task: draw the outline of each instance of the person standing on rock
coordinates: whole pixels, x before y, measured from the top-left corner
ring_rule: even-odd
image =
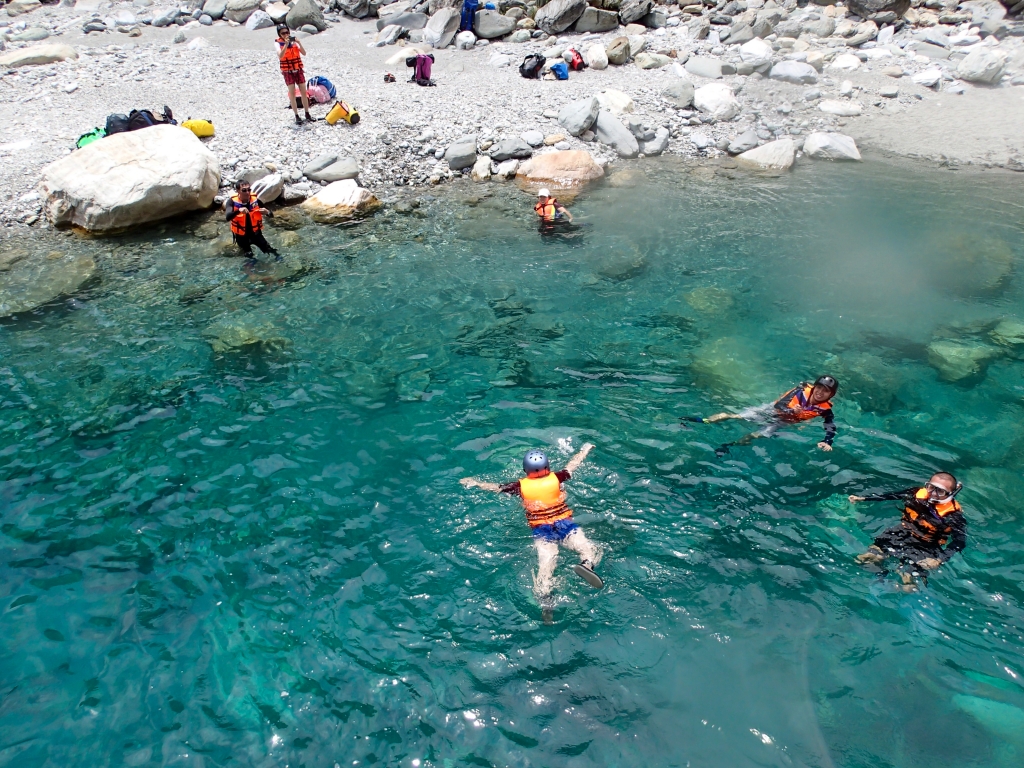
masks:
[[[272,216],[272,212],[260,206],[258,198],[252,196],[250,184],[243,180],[236,185],[236,194],[225,202],[226,219],[230,224],[234,242],[239,246],[243,256],[250,259],[255,257],[251,246],[256,245],[264,254],[273,254],[280,260],[280,253],[268,243],[263,234],[263,215]]]
[[[600,559],[600,552],[573,520],[573,512],[567,505],[562,486],[582,464],[595,445],[587,443],[569,460],[564,471],[551,472],[548,457],[540,450],[531,450],[526,455],[522,466],[527,477],[507,484],[485,482],[475,478],[464,478],[459,482],[466,488],[475,488],[520,496],[522,500],[538,556],[538,570],[535,575],[534,590],[540,604],[545,623],[551,623],[554,602],[551,594],[560,545],[577,552],[582,560],[572,570],[596,589],[603,589],[604,583],[593,570]]]
[[[309,123],[316,122],[309,110],[309,103],[302,60],[301,56],[306,53],[300,41],[291,39],[289,28],[284,24],[280,24],[277,29],[279,37],[276,41],[277,53],[279,59],[281,71],[288,89],[289,103],[293,111],[296,123],[302,126],[303,120],[299,117],[296,94],[296,86],[300,94],[305,112],[305,121]]]
[[[838,381],[833,377],[825,374],[812,383],[805,382],[790,390],[773,403],[748,408],[736,413],[719,413],[709,417],[693,416],[682,417],[683,421],[709,424],[736,419],[764,423],[763,428],[746,436],[735,442],[723,444],[715,452],[720,456],[726,454],[732,445],[746,445],[754,439],[772,436],[784,424],[795,424],[821,417],[824,424],[824,438],[816,445],[823,451],[831,451],[836,429],[831,401],[838,391]]]
[[[569,211],[553,197],[547,188],[541,188],[538,193],[538,202],[533,207],[540,220],[542,229],[549,228],[555,224],[565,222],[572,223],[573,219]]]

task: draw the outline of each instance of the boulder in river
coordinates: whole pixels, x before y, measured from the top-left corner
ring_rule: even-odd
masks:
[[[1024,347],[1024,322],[1013,318],[1003,318],[991,332],[991,337],[996,343],[1004,346],[1017,347]]]
[[[217,158],[191,131],[173,125],[159,125],[135,131],[116,134],[94,142],[56,161],[44,169],[42,185],[46,199],[44,206],[47,216],[54,225],[75,225],[90,231],[109,231],[162,219],[188,211],[209,208],[219,187],[220,174]]]
[[[78,58],[78,53],[72,46],[61,44],[44,44],[25,47],[5,53],[0,56],[0,68],[9,69],[30,65],[41,65]]]
[[[828,132],[811,132],[805,140],[803,150],[808,157],[816,159],[860,161],[861,156],[853,138],[844,134]]]
[[[345,221],[372,213],[382,206],[380,200],[367,190],[358,186],[354,180],[349,179],[334,182],[323,188],[317,194],[301,203],[301,207],[318,223],[335,223]]]
[[[92,258],[87,256],[69,256],[59,252],[53,252],[45,256],[28,254],[9,247],[0,257],[0,318],[22,312],[30,311],[63,295],[72,294],[94,275],[96,266]]]
[[[444,157],[448,163],[451,170],[459,170],[472,167],[476,161],[476,135],[472,135],[463,137],[450,144],[446,151]]]
[[[516,177],[518,183],[525,188],[534,191],[544,186],[558,190],[575,190],[604,176],[604,169],[597,164],[589,152],[581,150],[557,151],[536,155],[520,164]]]
[[[648,139],[639,141],[640,148],[640,152],[649,157],[657,156],[662,154],[667,149],[670,136],[670,132],[668,128],[660,125],[655,132],[655,137]]]
[[[727,148],[728,154],[737,155],[757,147],[759,143],[759,139],[755,130],[750,129],[730,140]]]
[[[1001,356],[1001,352],[996,348],[986,344],[972,340],[966,341],[947,339],[932,341],[927,348],[928,361],[939,373],[941,379],[954,382],[966,380],[983,373],[989,362],[997,357]]]
[[[575,23],[582,15],[588,5],[587,0],[552,0],[538,10],[534,18],[537,27],[549,35],[553,35],[563,32]]]
[[[731,88],[723,83],[711,83],[696,89],[694,97],[694,106],[699,110],[718,120],[730,120],[741,112],[741,107]]]
[[[265,348],[269,350],[277,349],[289,345],[290,341],[277,330],[272,323],[254,313],[242,312],[234,312],[219,318],[202,331],[202,335],[210,344],[214,352],[220,353],[243,350],[247,348]]]
[[[795,142],[788,137],[767,143],[736,156],[737,166],[752,170],[761,170],[776,171],[787,170],[792,167],[796,151]]]

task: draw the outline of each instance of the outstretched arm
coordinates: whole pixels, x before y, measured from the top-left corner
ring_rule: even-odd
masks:
[[[489,491],[500,492],[502,488],[501,484],[483,481],[475,478],[464,478],[460,480],[460,484],[467,489],[474,487]]]
[[[848,497],[850,502],[873,501],[906,500],[912,499],[919,488],[916,487],[897,491],[865,496],[852,495]]]
[[[825,438],[818,443],[818,447],[825,451],[831,451],[833,447],[832,445],[836,432],[836,427],[832,410],[828,409],[823,415]]]
[[[570,459],[566,466],[566,471],[573,475],[586,458],[589,453],[595,446],[590,443],[585,443],[579,452]]]

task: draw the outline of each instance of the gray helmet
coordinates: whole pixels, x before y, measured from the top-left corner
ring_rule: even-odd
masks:
[[[526,455],[523,462],[523,469],[527,474],[550,469],[549,461],[545,453],[539,450],[531,450]]]

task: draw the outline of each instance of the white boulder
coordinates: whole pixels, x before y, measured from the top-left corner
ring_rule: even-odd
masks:
[[[990,84],[997,83],[1002,76],[1004,71],[1007,57],[1005,52],[997,49],[985,48],[979,48],[970,52],[957,66],[957,74],[961,79],[971,82]]]
[[[843,134],[828,132],[812,132],[806,138],[803,148],[804,153],[809,157],[817,159],[860,161],[861,156],[853,138]]]
[[[601,43],[596,43],[587,48],[583,55],[585,61],[590,68],[594,70],[602,70],[608,67],[609,61],[605,47]]]
[[[358,186],[355,180],[349,179],[334,182],[323,188],[317,194],[301,203],[301,207],[309,213],[314,220],[320,223],[336,223],[371,213],[382,206],[380,200],[367,190]]]
[[[822,100],[818,106],[819,110],[828,114],[847,117],[860,115],[862,112],[862,106],[857,102],[845,100]]]
[[[740,46],[740,55],[742,62],[756,68],[771,63],[773,57],[774,51],[771,45],[760,38],[756,37]]]
[[[613,89],[608,89],[597,94],[597,98],[601,108],[608,111],[617,116],[628,113],[634,112],[634,103],[631,97],[621,91]]]
[[[158,220],[189,211],[209,207],[219,187],[220,173],[217,158],[192,132],[179,126],[163,125],[113,135],[92,143],[49,165],[42,173],[46,215],[54,225],[75,225],[90,231],[107,231]]]
[[[700,111],[705,113],[718,120],[730,120],[741,112],[741,107],[731,88],[723,83],[711,83],[697,88],[694,94],[694,106]]]
[[[793,164],[796,150],[794,141],[787,138],[770,142],[745,152],[736,157],[736,161],[739,167],[755,170],[788,170]]]
[[[858,69],[861,64],[860,58],[853,54],[840,54],[829,64],[828,68],[837,70],[852,71]]]

